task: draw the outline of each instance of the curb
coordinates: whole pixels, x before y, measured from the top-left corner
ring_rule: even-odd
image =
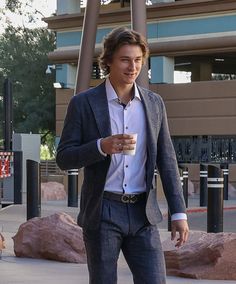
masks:
[[[195,213],[207,212],[207,207],[203,207],[201,208],[192,208],[188,209],[187,207],[187,212],[188,214]],[[225,211],[232,210],[236,210],[236,206],[232,206],[230,207],[224,207],[223,210]]]
[[[187,212],[187,214],[200,213],[206,213],[207,211],[207,207],[194,207],[192,208],[187,208],[186,214]],[[236,210],[236,206],[227,206],[229,207],[224,207],[223,210],[225,211]],[[168,212],[162,212],[163,217],[167,217],[168,216]]]

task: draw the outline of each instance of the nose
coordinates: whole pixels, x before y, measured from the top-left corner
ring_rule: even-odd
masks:
[[[130,70],[134,70],[136,68],[135,61],[133,60],[131,61],[130,62],[129,66]]]

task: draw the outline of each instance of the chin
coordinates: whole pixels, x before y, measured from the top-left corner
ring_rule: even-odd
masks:
[[[125,84],[130,85],[135,83],[135,79],[133,80],[129,80],[125,81]]]
[[[132,77],[134,78],[127,78],[125,81],[130,84],[134,83],[137,77]]]

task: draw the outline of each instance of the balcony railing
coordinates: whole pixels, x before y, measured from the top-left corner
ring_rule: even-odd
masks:
[[[60,169],[57,165],[55,160],[41,160],[40,162],[41,176],[58,175],[64,175],[64,171],[60,170]]]

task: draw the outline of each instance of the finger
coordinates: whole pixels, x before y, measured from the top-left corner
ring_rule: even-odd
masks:
[[[186,231],[184,235],[184,241],[185,243],[188,239],[189,235],[189,231]]]
[[[134,138],[135,137],[131,134],[123,134],[123,138],[125,139],[129,139],[129,140]]]
[[[178,247],[182,246],[184,243],[184,241],[183,237],[180,236],[177,240],[176,245],[174,246]]]
[[[123,145],[123,150],[134,150],[134,146],[130,145]]]
[[[188,231],[181,231],[180,234],[180,236],[177,240],[177,242],[175,246],[178,247],[182,246],[187,240],[188,236]]]
[[[114,135],[111,136],[118,139],[132,139],[133,137],[133,135],[127,134],[116,134]]]
[[[176,241],[175,247],[179,248],[180,247],[183,245],[183,241],[179,239],[177,239],[177,243]]]
[[[116,138],[114,141],[114,143],[116,146],[121,145],[123,146],[121,147],[125,147],[126,151],[127,150],[131,149],[130,150],[134,149],[134,145],[136,144],[136,141],[131,139],[120,139]],[[132,148],[129,148],[130,147]]]
[[[124,144],[136,144],[136,141],[135,140],[131,138],[132,139],[125,139],[123,140]]]
[[[185,241],[184,240],[185,231],[181,230],[179,232],[179,238],[181,241]]]

